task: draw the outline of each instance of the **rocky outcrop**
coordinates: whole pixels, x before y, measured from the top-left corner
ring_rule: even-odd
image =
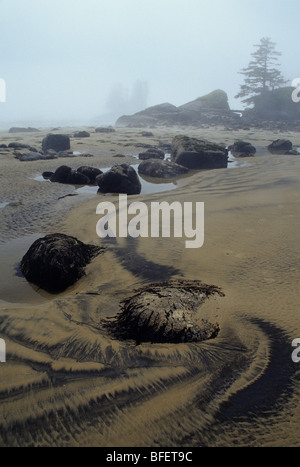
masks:
[[[149,159],[144,161],[140,163],[138,169],[138,173],[143,176],[157,178],[171,178],[188,173],[190,171],[187,168],[170,161],[153,159]]]
[[[70,149],[70,140],[69,136],[61,134],[49,134],[43,139],[42,144],[42,148],[43,152],[47,152],[49,149],[53,149],[57,152],[66,151]]]
[[[120,127],[125,126],[129,127],[187,125],[214,124],[230,124],[239,121],[240,116],[230,110],[227,95],[223,90],[216,90],[209,94],[196,99],[181,106],[177,107],[169,103],[166,103],[150,107],[142,111],[130,116],[122,116],[117,120],[116,125]]]
[[[171,159],[178,164],[193,170],[207,169],[226,168],[228,165],[228,150],[221,146],[207,141],[185,136],[176,136],[172,142],[172,146]]]
[[[21,270],[26,279],[37,286],[51,293],[63,292],[66,288],[72,285],[85,274],[84,269],[89,262],[103,249],[99,247],[85,244],[73,237],[58,233],[48,235],[35,241],[21,260]]]
[[[99,192],[104,193],[122,193],[130,195],[139,194],[141,191],[141,184],[138,176],[136,172],[132,167],[127,164],[122,164],[113,166],[109,171],[102,174],[96,177],[96,182],[99,187]]]
[[[220,328],[219,323],[209,321],[201,312],[201,308],[209,297],[215,295],[224,296],[220,289],[213,285],[208,285],[198,281],[170,280],[172,281],[151,284],[135,292],[135,294],[121,302],[121,312],[114,318],[104,323],[105,327],[117,338],[134,340],[138,344],[143,342],[160,343],[198,342],[214,338],[218,335]]]
[[[231,151],[232,155],[236,157],[249,157],[254,156],[256,152],[256,148],[248,142],[242,141],[236,141],[234,144],[228,147],[228,150]]]

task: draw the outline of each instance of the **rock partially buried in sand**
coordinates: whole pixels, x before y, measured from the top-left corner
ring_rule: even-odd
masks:
[[[78,131],[74,133],[74,138],[85,138],[90,137],[90,133],[86,131]]]
[[[228,164],[228,150],[219,145],[203,140],[199,140],[195,138],[191,138],[186,136],[176,136],[172,142],[172,146],[171,159],[178,164],[194,170],[212,169],[221,168],[227,168]]]
[[[21,270],[26,279],[30,282],[51,293],[58,293],[63,291],[68,287],[72,285],[84,275],[84,269],[91,261],[96,256],[101,252],[102,248],[91,245],[86,245],[74,237],[59,233],[55,233],[46,236],[35,241],[21,260]]]
[[[132,167],[127,164],[122,164],[113,166],[110,170],[96,177],[96,183],[98,184],[100,193],[122,193],[130,195],[139,194],[141,191],[141,183],[137,174],[133,167]]]
[[[105,327],[117,338],[134,340],[138,343],[145,342],[162,343],[198,342],[214,338],[218,335],[220,328],[218,323],[211,323],[201,315],[201,307],[210,296],[215,295],[224,296],[220,289],[213,285],[208,285],[198,281],[173,280],[169,281],[151,284],[137,291],[133,296],[121,301],[121,311],[115,318],[104,323]]]

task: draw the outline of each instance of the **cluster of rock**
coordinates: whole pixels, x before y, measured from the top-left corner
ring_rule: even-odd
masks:
[[[57,168],[55,172],[46,171],[42,174],[45,179],[49,179],[53,183],[55,182],[64,184],[83,185],[95,185],[97,176],[103,173],[101,170],[97,168],[88,166],[82,166],[77,169],[73,169],[68,166],[64,165]]]

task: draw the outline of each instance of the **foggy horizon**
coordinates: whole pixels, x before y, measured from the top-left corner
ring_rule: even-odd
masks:
[[[0,102],[0,128],[6,128],[23,124],[28,126],[113,124],[120,115],[135,113],[148,107],[166,102],[179,106],[218,89],[222,89],[227,93],[231,109],[241,109],[245,107],[235,97],[243,80],[240,70],[247,67],[256,44],[264,37],[270,37],[276,44],[276,50],[282,54],[279,58],[280,69],[289,86],[300,74],[294,51],[299,33],[297,24],[300,7],[298,0],[277,1],[265,0],[244,1],[236,0],[213,0],[208,3],[201,0],[147,0],[143,2],[136,0],[114,0],[107,2],[100,0],[43,0],[0,0],[1,28],[1,47],[0,78],[6,82],[6,102]]]

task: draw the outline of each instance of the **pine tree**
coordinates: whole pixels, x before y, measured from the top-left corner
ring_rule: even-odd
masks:
[[[275,43],[269,38],[262,38],[259,44],[253,45],[258,49],[250,55],[254,58],[249,63],[248,67],[243,69],[239,73],[245,76],[244,84],[240,86],[240,91],[235,98],[242,98],[242,102],[248,105],[253,104],[256,96],[264,94],[267,91],[273,90],[282,86],[287,82],[283,78],[281,73],[278,69],[278,57],[282,54],[275,50]]]

